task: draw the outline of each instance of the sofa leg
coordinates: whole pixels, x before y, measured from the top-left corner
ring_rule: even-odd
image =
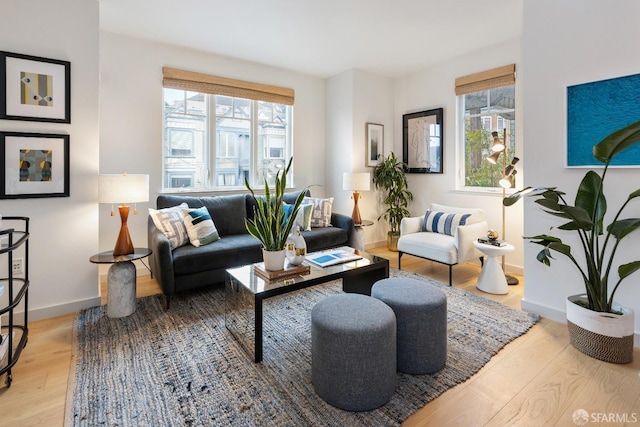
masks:
[[[169,295],[165,295],[166,303],[166,309],[169,310],[170,306],[171,296]]]
[[[450,265],[449,266],[449,285],[451,288],[452,284],[452,267],[454,266]]]
[[[401,270],[401,258],[403,254],[403,252],[399,251],[398,254],[398,269]]]

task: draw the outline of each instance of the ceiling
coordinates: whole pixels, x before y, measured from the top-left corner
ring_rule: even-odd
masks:
[[[452,58],[520,36],[522,31],[522,0],[180,0],[100,0],[100,29],[107,31],[161,42],[296,71],[310,75],[327,78],[352,68],[390,77],[402,76]]]

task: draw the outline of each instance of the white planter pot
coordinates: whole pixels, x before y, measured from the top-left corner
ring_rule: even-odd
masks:
[[[622,313],[622,315],[592,311],[577,304],[574,301],[587,301],[586,293],[567,297],[566,306],[567,321],[570,334],[571,344],[581,352],[597,359],[612,363],[628,363],[632,361],[633,355],[634,321],[634,312],[631,308],[614,303],[613,309]]]
[[[263,249],[262,251],[263,255],[263,259],[266,270],[271,271],[276,271],[284,269],[285,255],[285,250],[275,251],[267,251]]]

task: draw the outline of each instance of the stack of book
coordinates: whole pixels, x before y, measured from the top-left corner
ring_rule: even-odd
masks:
[[[275,271],[266,270],[263,263],[257,263],[253,265],[254,273],[263,279],[270,281],[277,280],[294,276],[301,275],[310,274],[310,265],[287,265],[284,269]]]
[[[504,240],[498,239],[492,239],[486,238],[482,237],[484,238],[478,238],[478,242],[481,243],[499,247],[504,246],[507,244]]]

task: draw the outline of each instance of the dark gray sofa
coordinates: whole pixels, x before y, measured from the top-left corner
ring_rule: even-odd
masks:
[[[158,281],[166,298],[168,309],[171,297],[174,293],[225,282],[225,269],[262,261],[261,243],[247,232],[245,225],[245,218],[253,218],[254,201],[249,194],[202,197],[159,195],[156,202],[157,210],[186,203],[191,208],[206,206],[221,238],[217,241],[203,246],[195,247],[189,244],[171,250],[168,238],[157,229],[149,215],[148,222],[148,246],[152,251],[150,262],[153,277]],[[309,252],[350,244],[353,231],[353,219],[349,216],[332,213],[331,227],[317,228],[302,232]],[[293,204],[298,193],[293,192],[285,194],[285,202]]]

